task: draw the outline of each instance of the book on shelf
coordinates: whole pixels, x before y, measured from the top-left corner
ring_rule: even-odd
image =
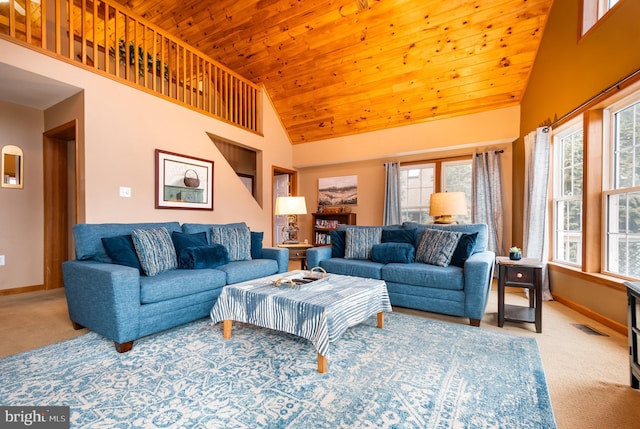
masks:
[[[329,229],[335,229],[340,225],[340,221],[336,220],[326,219],[317,219],[316,221],[316,225],[314,225],[318,228]]]
[[[331,238],[330,234],[316,232],[315,236],[316,240],[315,239],[316,244],[321,244],[326,245],[331,244]]]

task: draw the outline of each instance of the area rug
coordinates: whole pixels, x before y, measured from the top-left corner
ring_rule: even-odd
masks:
[[[71,428],[375,428],[556,428],[555,422],[537,344],[533,339],[395,313],[386,313],[384,329],[377,329],[375,316],[348,331],[331,344],[326,375],[317,373],[317,353],[308,341],[294,336],[248,325],[234,323],[232,339],[223,340],[221,324],[213,326],[205,319],[138,340],[130,353],[118,354],[112,342],[94,333],[24,353],[0,359],[0,404],[38,406],[68,405],[71,411]]]

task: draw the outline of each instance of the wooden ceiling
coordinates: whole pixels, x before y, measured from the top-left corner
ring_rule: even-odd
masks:
[[[525,89],[553,0],[199,0],[116,0],[137,14],[254,82],[264,84],[294,144],[388,128],[520,104]]]

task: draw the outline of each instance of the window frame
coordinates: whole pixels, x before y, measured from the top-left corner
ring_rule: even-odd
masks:
[[[429,160],[425,160],[406,162],[400,163],[400,170],[408,170],[412,168],[422,168],[433,165],[434,167],[434,181],[433,192],[444,192],[443,188],[445,180],[444,175],[446,165],[466,164],[466,163],[470,164],[471,170],[471,186],[473,187],[473,155],[464,155],[466,156],[461,156],[446,158],[441,158]],[[467,195],[468,207],[468,218],[471,222],[472,216],[472,202],[471,195]],[[405,206],[402,205],[402,197],[401,199],[401,204],[402,222],[408,221],[404,217]],[[419,206],[412,206],[421,210],[430,208],[427,200],[427,204]]]
[[[578,28],[579,32],[579,39],[584,37],[593,30],[614,10],[625,0],[615,0],[615,4],[610,4],[612,0],[582,0],[580,3],[580,11],[579,18],[580,20]]]
[[[583,258],[584,234],[584,171],[585,164],[584,131],[580,118],[575,118],[563,126],[553,130],[553,168],[552,172],[553,176],[553,187],[551,211],[552,227],[552,236],[550,253],[552,261],[560,264],[577,267],[581,267]],[[559,235],[558,212],[557,208],[560,201],[580,201],[580,214],[581,218],[580,229],[579,262],[574,262],[564,259],[559,259],[558,253],[559,247]],[[581,180],[582,190],[580,196],[564,197],[560,196],[564,177],[561,173],[564,172],[562,160],[564,159],[563,153],[563,149],[560,145],[560,140],[580,131],[582,132],[583,145],[582,146],[582,175]]]

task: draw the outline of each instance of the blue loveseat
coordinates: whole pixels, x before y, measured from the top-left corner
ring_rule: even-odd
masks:
[[[332,246],[317,247],[307,250],[307,262],[310,267],[319,266],[332,273],[379,279],[385,280],[392,305],[455,316],[468,317],[472,326],[479,326],[487,304],[494,269],[495,253],[487,250],[487,226],[483,224],[439,225],[425,225],[408,222],[403,224],[376,228],[382,229],[382,241],[370,243],[370,253],[365,254],[369,257],[343,255],[348,230],[355,231],[374,227],[341,225],[338,231],[332,231]],[[455,252],[458,257],[462,256],[457,265],[451,263],[440,266],[415,261],[421,238],[426,230],[448,231],[461,233]],[[385,240],[385,235],[391,238]]]
[[[251,232],[250,245],[251,256],[245,260],[218,260],[214,268],[194,269],[170,269],[148,276],[138,267],[115,264],[105,248],[103,239],[108,240],[130,237],[134,231],[166,230],[171,236],[188,237],[203,236],[207,244],[212,244],[211,232],[213,227],[247,227],[244,223],[223,225],[205,224],[180,224],[176,222],[159,223],[109,224],[77,224],[73,229],[75,244],[76,259],[62,263],[64,284],[70,318],[75,329],[85,327],[114,341],[118,352],[130,351],[135,339],[207,316],[224,286],[230,284],[288,271],[288,250],[279,248],[262,248],[262,233]],[[199,250],[199,247],[189,247],[188,250]],[[228,258],[226,248],[223,254]]]

